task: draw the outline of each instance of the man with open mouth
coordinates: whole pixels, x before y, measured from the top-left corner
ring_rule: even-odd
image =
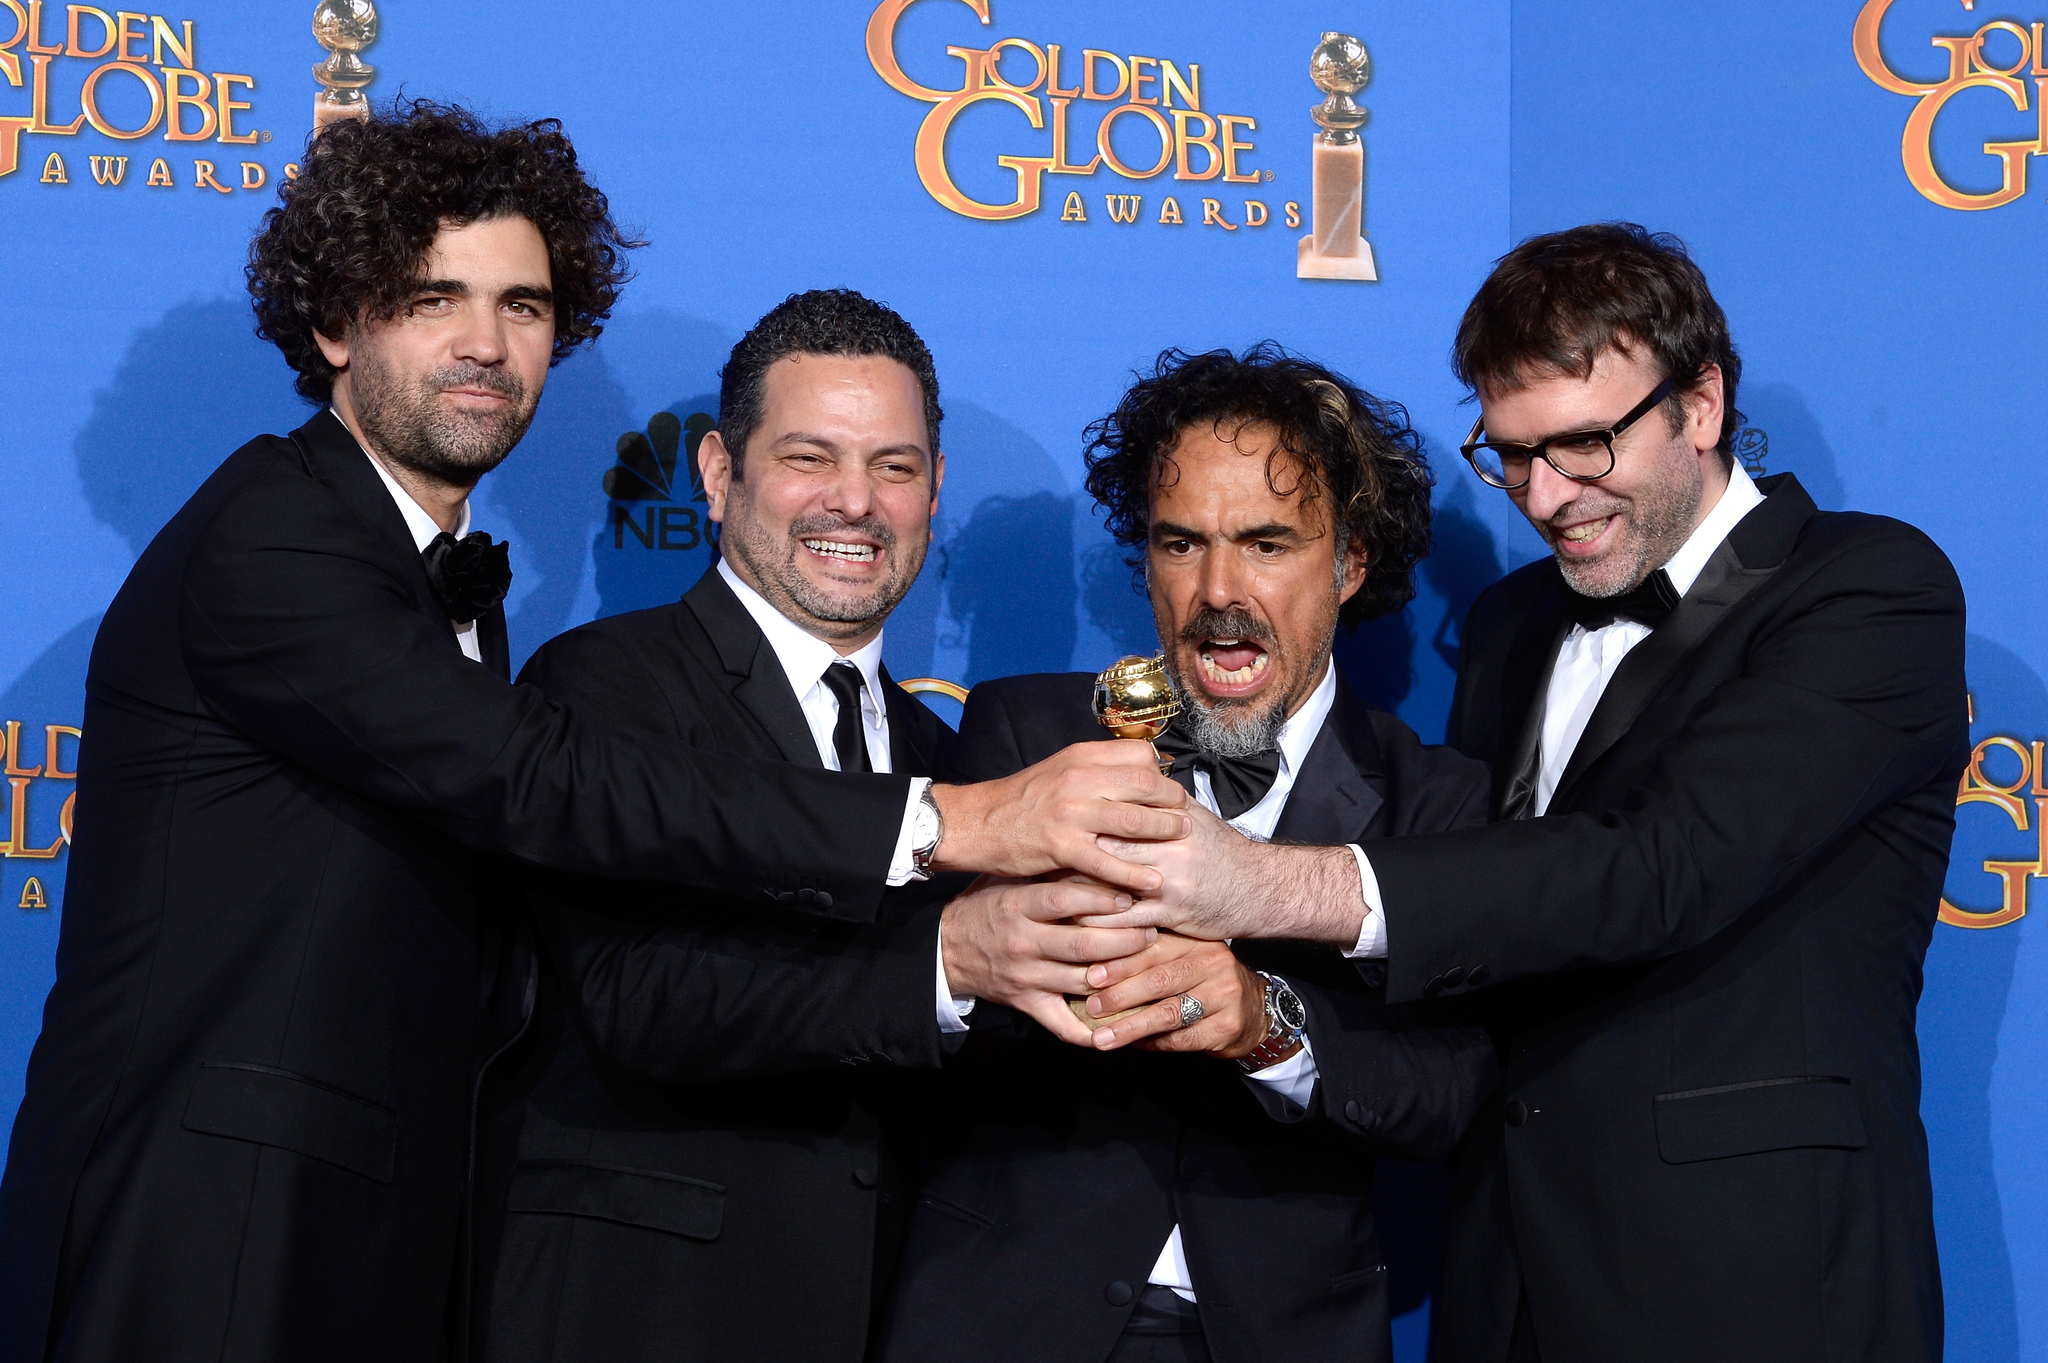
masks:
[[[1095,1055],[1063,1046],[1030,1022],[999,1029],[981,1017],[959,1060],[941,1076],[932,1163],[923,1184],[881,1355],[890,1363],[937,1359],[1157,1363],[1268,1358],[1390,1358],[1388,1279],[1370,1211],[1375,1155],[1438,1156],[1460,1135],[1494,1076],[1493,1048],[1481,1030],[1445,1025],[1432,1009],[1384,1008],[1375,963],[1362,970],[1338,951],[1267,941],[1243,949],[1168,934],[1124,963],[1122,982],[1089,1001]],[[1182,712],[1157,743],[1195,799],[1250,837],[1339,842],[1457,828],[1484,819],[1485,770],[1448,749],[1424,747],[1401,721],[1356,699],[1331,661],[1335,630],[1403,607],[1429,536],[1429,471],[1404,414],[1319,366],[1266,344],[1243,353],[1167,354],[1091,432],[1088,485],[1120,543],[1138,555]],[[1090,676],[1049,674],[981,683],[969,698],[953,763],[961,777],[996,777],[1091,733]]]

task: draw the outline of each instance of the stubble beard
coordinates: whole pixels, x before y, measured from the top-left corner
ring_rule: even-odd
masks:
[[[1584,494],[1555,513],[1551,522],[1584,520],[1588,512],[1614,514],[1623,521],[1618,544],[1597,561],[1574,560],[1557,547],[1561,534],[1548,523],[1541,529],[1550,544],[1565,582],[1580,595],[1595,598],[1613,597],[1629,591],[1666,563],[1685,543],[1694,528],[1705,486],[1695,461],[1690,477],[1681,476],[1627,498],[1611,498],[1608,505],[1586,505]]]
[[[537,408],[538,391],[529,400],[523,383],[509,371],[476,365],[447,366],[420,377],[416,383],[372,353],[359,357],[351,371],[355,414],[369,445],[392,462],[422,476],[458,486],[468,486],[500,464],[525,435]],[[441,393],[454,387],[483,387],[510,400],[502,410],[481,412],[448,411],[437,402]]]
[[[850,523],[825,514],[797,518],[784,536],[754,520],[736,479],[719,540],[720,552],[740,561],[770,604],[786,615],[800,614],[819,624],[845,627],[828,633],[849,638],[886,619],[914,584],[925,556],[928,540],[909,553],[899,552],[898,539],[890,525],[874,516]],[[835,533],[854,533],[875,541],[892,568],[887,577],[868,592],[851,594],[823,588],[800,569],[798,556],[812,552],[801,542],[804,537],[830,536]]]

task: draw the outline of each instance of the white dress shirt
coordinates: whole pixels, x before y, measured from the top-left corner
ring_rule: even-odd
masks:
[[[1228,822],[1240,833],[1263,842],[1271,839],[1279,822],[1295,780],[1335,701],[1337,682],[1334,666],[1326,662],[1323,677],[1304,705],[1284,723],[1275,739],[1281,762],[1273,785],[1259,802]],[[1288,1059],[1251,1074],[1250,1078],[1273,1088],[1299,1109],[1309,1106],[1319,1074],[1306,1033],[1300,1050]],[[1197,1300],[1179,1226],[1175,1224],[1152,1269],[1147,1283],[1170,1288],[1187,1301]],[[1198,768],[1192,773],[1196,799],[1208,810],[1219,814],[1209,775]]]
[[[382,462],[364,450],[365,455],[393,498],[420,552],[441,532],[440,527],[421,505],[394,479]],[[463,654],[474,661],[482,662],[474,620],[464,623],[450,620]],[[470,532],[471,508],[466,498],[460,505],[457,525],[453,532],[458,539]]]
[[[1575,623],[1562,644],[1546,687],[1540,744],[1538,783],[1533,807],[1537,816],[1544,814],[1594,709],[1626,654],[1651,633],[1650,628],[1634,621],[1618,620],[1592,632]],[[1686,542],[1663,567],[1681,600],[1694,584],[1710,557],[1740,520],[1765,499],[1750,477],[1740,466],[1732,468],[1728,486]],[[1385,957],[1387,945],[1379,888],[1363,850],[1354,846],[1368,913],[1358,946],[1347,955]]]
[[[847,656],[792,622],[736,574],[722,557],[717,570],[759,627],[780,662],[812,732],[823,765],[830,770],[840,770],[834,737],[839,705],[836,694],[822,681],[826,669],[842,661],[853,666],[861,675],[862,728],[873,772],[892,772],[888,719],[880,673],[883,644],[882,634]],[[946,984],[942,941],[935,962],[935,1016],[943,1032],[965,1031],[974,1000],[955,998]],[[911,863],[909,844],[916,809],[929,778],[913,779],[888,883],[893,886],[908,882]]]

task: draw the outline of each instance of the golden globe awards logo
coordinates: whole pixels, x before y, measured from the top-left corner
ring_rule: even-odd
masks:
[[[1074,188],[1061,197],[1061,221],[1089,222],[1092,208],[1114,224],[1202,225],[1229,233],[1260,228],[1277,217],[1290,229],[1302,226],[1303,210],[1298,201],[1273,202],[1248,188],[1273,181],[1273,172],[1255,165],[1257,121],[1249,115],[1205,108],[1201,64],[1186,60],[1005,37],[982,49],[948,45],[946,54],[962,63],[961,83],[951,90],[927,87],[906,74],[897,55],[895,30],[914,0],[882,0],[866,26],[866,53],[876,73],[894,90],[932,106],[919,125],[912,151],[916,172],[933,199],[956,214],[983,221],[1013,220],[1037,213],[1046,202],[1050,177],[1094,177],[1103,172],[1127,183],[1124,190],[1101,194],[1100,205]],[[997,155],[996,164],[1014,175],[1014,190],[1006,201],[979,201],[960,188],[947,154],[947,134],[963,113],[982,105],[1006,106],[1017,111],[1020,153]],[[985,26],[992,23],[991,0],[962,0]],[[1136,189],[1165,176],[1171,189],[1152,200]]]
[[[8,802],[0,857],[38,861],[55,860],[71,841],[75,801],[76,757],[80,728],[58,724],[35,725],[9,719],[0,733],[0,778],[6,781]],[[30,874],[24,882],[17,907],[31,911],[49,908],[48,895],[40,876]]]
[[[0,114],[0,179],[41,161],[37,184],[67,185],[77,181],[113,188],[137,183],[152,189],[200,189],[226,195],[265,188],[270,174],[264,164],[234,150],[271,140],[269,133],[250,126],[255,76],[216,68],[205,59],[201,28],[195,20],[36,0],[0,0],[0,80],[27,96],[27,112]],[[205,156],[140,155],[145,139],[210,152]],[[95,134],[103,150],[70,140]]]
[[[1967,807],[1987,804],[2001,812],[2017,832],[2032,834],[2031,854],[2012,859],[1989,858],[1982,861],[1983,872],[1997,880],[2000,900],[1996,907],[1978,909],[1956,905],[1944,897],[1939,906],[1939,921],[1958,927],[1980,929],[2000,927],[2019,920],[2028,910],[2030,880],[2048,876],[2048,773],[2048,744],[2039,739],[2027,741],[2008,735],[1991,735],[1975,745],[1959,784],[1957,796],[1958,819]]]
[[[2044,52],[2044,21],[2024,25],[2003,18],[1986,23],[1971,34],[1933,34],[1928,42],[1945,54],[1946,74],[1932,83],[1909,79],[1890,68],[1880,47],[1880,25],[1895,0],[1866,0],[1855,22],[1851,41],[1861,71],[1882,89],[1915,99],[1902,133],[1901,158],[1907,180],[1923,197],[1945,208],[1968,211],[1998,208],[2020,199],[2027,191],[2029,158],[2048,155],[2048,54]],[[2029,134],[2016,139],[1983,141],[1984,154],[1997,160],[2002,182],[1997,190],[1970,193],[1943,178],[1934,160],[1933,139],[1937,122],[1954,96],[1974,88],[2002,93],[2019,115],[2033,115],[2017,122]]]

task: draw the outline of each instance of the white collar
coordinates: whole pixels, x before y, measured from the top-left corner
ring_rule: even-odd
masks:
[[[821,679],[826,669],[842,657],[859,671],[876,715],[887,716],[880,677],[883,637],[879,632],[874,639],[851,654],[842,655],[830,644],[818,639],[787,618],[734,572],[727,561],[721,556],[716,569],[763,632],[786,674],[795,695],[800,702]]]
[[[363,449],[363,453],[377,473],[396,503],[419,550],[423,551],[442,530],[426,511],[393,477],[381,461]],[[460,506],[457,526],[453,532],[458,539],[469,533],[471,522],[471,507],[466,497]],[[337,412],[334,419],[341,421]]]
[[[1285,721],[1276,736],[1276,745],[1281,757],[1281,770],[1290,777],[1299,772],[1334,703],[1337,684],[1333,660],[1326,659],[1322,678],[1303,706]]]
[[[1729,482],[1718,500],[1689,538],[1663,567],[1677,595],[1682,598],[1694,583],[1713,553],[1741,519],[1766,499],[1743,468],[1738,465],[1731,469]]]

